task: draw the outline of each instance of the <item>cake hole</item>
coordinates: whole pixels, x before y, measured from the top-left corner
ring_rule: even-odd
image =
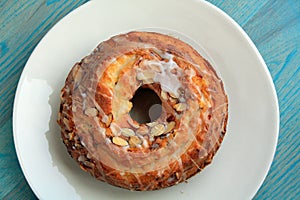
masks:
[[[152,122],[159,118],[161,116],[162,110],[162,104],[161,100],[157,94],[151,89],[147,88],[139,88],[135,93],[131,101],[133,105],[132,110],[131,108],[130,114],[131,118],[141,124]]]

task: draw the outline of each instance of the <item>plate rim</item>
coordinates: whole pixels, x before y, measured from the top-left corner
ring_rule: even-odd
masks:
[[[202,0],[191,0],[201,4],[203,4],[219,14],[235,28],[236,28],[241,35],[247,42],[250,46],[262,67],[267,80],[271,87],[270,89],[275,105],[274,111],[276,115],[274,124],[276,124],[276,128],[273,132],[275,133],[274,139],[275,139],[272,150],[272,156],[268,157],[268,164],[266,172],[265,171],[264,176],[257,185],[256,189],[252,192],[251,199],[255,196],[264,182],[268,174],[273,163],[278,143],[278,139],[280,128],[280,112],[277,92],[270,72],[262,56],[257,48],[254,43],[244,29],[232,18],[224,11],[210,2]],[[19,147],[18,143],[17,124],[17,119],[18,104],[20,100],[20,92],[25,78],[28,74],[28,70],[30,69],[29,61],[33,58],[37,51],[36,51],[40,44],[54,28],[64,20],[69,17],[76,14],[86,7],[93,3],[99,0],[91,0],[84,3],[70,12],[53,25],[41,39],[35,47],[25,64],[18,82],[13,103],[13,111],[12,115],[13,125],[13,140],[19,164],[27,182],[34,193],[38,198],[42,198],[37,189],[31,181],[28,173],[25,168]]]

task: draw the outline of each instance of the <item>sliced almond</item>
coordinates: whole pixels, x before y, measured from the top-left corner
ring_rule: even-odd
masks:
[[[179,97],[178,94],[172,93],[174,92],[169,92],[169,95],[173,98],[177,99]]]
[[[168,96],[166,92],[162,90],[161,93],[161,95],[162,99],[167,100],[168,98]]]
[[[92,158],[92,155],[89,153],[87,153],[87,158],[90,159]]]
[[[137,129],[141,127],[140,126],[139,123],[136,122],[131,119],[128,119],[127,121],[132,127]]]
[[[147,126],[152,127],[158,124],[158,122],[149,122],[151,123],[146,123]]]
[[[171,97],[169,99],[170,102],[175,104],[176,103],[178,102],[178,99]]]
[[[132,129],[126,128],[122,128],[121,130],[121,134],[126,137],[134,136],[135,134],[135,133]]]
[[[139,134],[142,135],[142,136],[148,134],[149,132],[149,128],[148,130],[147,126],[144,125],[142,126],[136,131],[138,135]]]
[[[175,124],[177,124],[173,121],[172,121],[168,123],[166,128],[165,133],[171,132],[175,127]]]
[[[136,147],[138,145],[142,144],[142,141],[138,138],[140,137],[135,136],[131,136],[129,140],[129,145],[132,147]]]
[[[183,103],[179,103],[174,105],[174,109],[179,112],[181,112],[187,109],[187,104]]]
[[[151,135],[154,136],[158,136],[164,133],[165,131],[165,126],[162,124],[158,124],[154,126],[151,130]]]
[[[117,136],[115,137],[113,137],[112,140],[113,143],[119,146],[127,146],[128,144],[128,142],[122,138]]]
[[[83,164],[88,167],[93,169],[95,166],[95,164],[91,162],[87,161],[84,161]]]
[[[99,111],[95,108],[87,108],[84,112],[84,114],[90,117],[93,117],[97,116],[98,112]]]

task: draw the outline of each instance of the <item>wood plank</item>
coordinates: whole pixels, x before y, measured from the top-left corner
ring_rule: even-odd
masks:
[[[244,26],[245,30],[253,40],[264,58],[273,78],[277,91],[281,113],[281,127],[277,149],[274,161],[270,171],[263,185],[256,195],[256,199],[263,199],[267,197],[271,199],[287,199],[291,197],[299,196],[299,165],[299,155],[295,152],[300,152],[300,141],[295,139],[299,134],[299,116],[300,104],[299,100],[300,96],[299,90],[300,70],[300,63],[299,65],[300,54],[299,50],[300,46],[300,4],[292,1],[268,1]]]
[[[217,0],[209,0],[207,1],[215,5],[219,8],[220,8],[232,18],[242,27],[251,19],[252,19],[255,14],[267,3],[270,1],[268,0],[261,0],[257,1],[241,0],[238,1],[226,0],[221,1]]]

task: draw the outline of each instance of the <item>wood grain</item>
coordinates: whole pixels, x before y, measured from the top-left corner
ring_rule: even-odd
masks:
[[[279,101],[280,113],[280,130],[278,144],[275,157],[267,177],[262,186],[256,195],[254,199],[300,199],[300,129],[300,91],[299,89],[300,81],[300,3],[296,0],[281,0],[273,1],[269,0],[255,1],[239,1],[237,4],[232,1],[218,1],[214,0],[210,2],[221,8],[237,21],[247,33],[253,41],[262,55],[269,69],[276,88]]]
[[[238,1],[232,0],[208,0],[213,4],[225,11],[244,29],[253,41],[262,55],[272,75],[277,92],[280,108],[280,133],[275,158],[267,177],[254,199],[300,199],[300,113],[300,61],[300,4],[298,0],[261,0],[257,1],[243,0]],[[14,147],[12,129],[12,115],[13,101],[17,84],[21,73],[26,62],[36,45],[47,32],[57,21],[76,8],[86,2],[86,0],[12,0],[0,1],[0,110],[0,199],[32,199],[36,198],[26,181],[19,166]]]

